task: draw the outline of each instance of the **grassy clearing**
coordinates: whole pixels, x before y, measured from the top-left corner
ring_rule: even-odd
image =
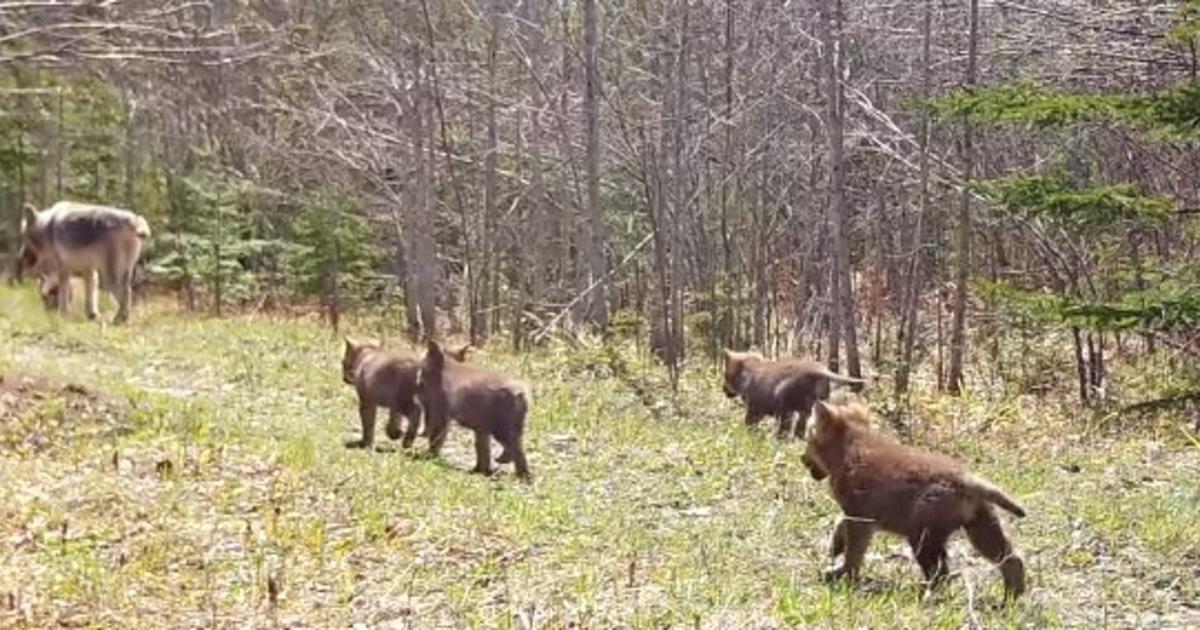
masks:
[[[1007,523],[1031,570],[1032,591],[1018,606],[1001,610],[999,577],[960,541],[951,550],[959,578],[930,601],[920,601],[918,571],[900,540],[880,536],[868,557],[866,582],[855,589],[830,589],[818,581],[837,507],[799,464],[799,448],[744,429],[739,409],[721,395],[713,370],[698,367],[686,375],[678,398],[666,397],[657,371],[634,355],[621,355],[632,374],[613,378],[610,355],[597,348],[553,349],[521,358],[488,351],[471,359],[522,374],[535,388],[527,446],[536,481],[531,487],[516,483],[510,471],[491,481],[465,472],[473,463],[470,435],[458,429],[440,460],[395,450],[363,453],[340,446],[358,431],[353,393],[339,381],[340,344],[312,321],[186,317],[155,303],[137,312],[135,326],[117,329],[46,316],[30,292],[3,288],[0,292],[0,553],[0,626],[348,625],[513,627],[680,626],[957,627],[961,626],[1200,625],[1200,450],[1173,421],[1097,422],[1063,400],[1002,396],[955,401],[925,395],[911,439],[957,454],[1019,498],[1031,516]]]

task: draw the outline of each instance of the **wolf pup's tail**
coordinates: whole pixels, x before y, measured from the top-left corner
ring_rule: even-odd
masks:
[[[988,481],[977,476],[972,475],[967,479],[968,484],[984,499],[1008,511],[1014,515],[1020,517],[1026,516],[1025,510],[1009,497],[1001,490]]]

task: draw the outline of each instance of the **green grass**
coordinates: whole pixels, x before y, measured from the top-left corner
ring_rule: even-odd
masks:
[[[956,454],[1019,498],[1030,516],[1006,523],[1031,570],[1031,592],[1016,607],[1001,608],[998,575],[959,539],[951,550],[959,578],[926,602],[920,598],[919,572],[900,540],[881,535],[869,553],[864,584],[830,589],[819,580],[837,511],[824,486],[811,480],[799,461],[800,446],[744,429],[737,404],[726,400],[709,365],[693,366],[673,400],[658,369],[633,353],[620,354],[633,373],[621,379],[611,375],[611,355],[598,348],[550,348],[522,357],[487,350],[471,360],[524,376],[534,388],[526,441],[535,484],[517,484],[510,470],[492,480],[467,473],[473,461],[470,435],[456,429],[440,460],[400,450],[364,452],[341,447],[359,431],[353,392],[340,382],[340,342],[311,320],[187,316],[157,302],[137,310],[133,326],[114,328],[46,315],[28,290],[0,289],[0,444],[0,624],[160,627],[186,625],[382,625],[498,627],[749,627],[776,626],[937,628],[1084,625],[1192,625],[1200,623],[1200,450],[1170,422],[1100,433],[1068,399],[974,396],[960,402],[921,392],[913,440]],[[652,396],[649,406],[627,379],[638,379]],[[61,389],[66,384],[84,385],[86,396]],[[278,601],[270,602],[268,582],[279,585]],[[25,391],[10,385],[31,378]]]

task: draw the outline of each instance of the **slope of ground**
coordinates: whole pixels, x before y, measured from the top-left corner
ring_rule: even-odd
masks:
[[[1019,499],[1031,515],[1006,522],[1031,571],[1031,593],[1017,606],[1001,609],[998,576],[959,540],[951,550],[957,577],[942,593],[922,602],[918,571],[900,540],[880,536],[867,556],[867,581],[855,588],[828,588],[819,581],[837,508],[799,463],[800,446],[744,429],[737,406],[721,396],[716,374],[705,365],[691,370],[675,403],[661,393],[654,368],[629,360],[648,390],[632,391],[626,378],[613,378],[602,351],[550,349],[522,358],[484,351],[471,360],[524,375],[535,392],[526,446],[536,479],[531,487],[516,483],[509,471],[492,480],[465,473],[472,465],[471,437],[457,429],[440,461],[397,449],[365,453],[340,446],[358,431],[353,392],[339,381],[340,342],[312,322],[261,318],[206,319],[155,305],[137,311],[133,327],[112,328],[46,316],[29,291],[0,288],[0,622],[0,626],[235,626],[532,627],[745,627],[1160,626],[1200,625],[1200,448],[1174,423],[1100,435],[1064,406],[1011,398],[955,402],[929,397],[912,440],[956,453]]]

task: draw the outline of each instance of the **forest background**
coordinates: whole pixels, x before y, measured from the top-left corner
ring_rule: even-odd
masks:
[[[820,627],[1191,626],[1200,618],[1200,413],[1200,260],[1196,218],[1200,204],[1200,3],[1115,0],[510,0],[0,0],[0,265],[13,281],[22,203],[44,208],[63,198],[127,207],[146,216],[154,233],[138,274],[139,302],[126,328],[46,315],[30,286],[0,287],[0,625],[336,625]],[[957,542],[950,552],[957,579],[929,602],[902,541],[880,537],[859,588],[830,588],[819,580],[838,508],[798,461],[801,444],[745,429],[740,408],[719,390],[721,347],[816,359],[869,380],[863,391],[883,430],[910,444],[952,454],[1008,491],[1030,514],[1004,523],[1030,567],[1030,591],[1018,606],[1001,607],[994,569]],[[535,484],[465,474],[474,454],[466,431],[454,431],[442,457],[342,449],[359,431],[353,392],[339,380],[340,335],[374,335],[413,353],[422,337],[470,341],[482,350],[470,360],[526,379],[534,393],[525,440]]]
[[[1200,117],[1193,2],[916,3],[632,2],[80,2],[7,2],[0,9],[3,245],[15,257],[20,205],[66,198],[130,207],[148,217],[156,233],[143,274],[148,284],[177,291],[188,309],[259,308],[316,300],[334,327],[345,309],[377,309],[416,337],[463,333],[479,346],[500,335],[516,349],[565,330],[585,329],[637,339],[661,358],[674,378],[685,357],[732,347],[820,357],[861,375],[863,352],[899,398],[917,366],[926,366],[942,391],[962,388],[967,347],[990,348],[992,368],[1008,376],[1020,367],[998,362],[1004,348],[1060,332],[1068,337],[1069,373],[1084,403],[1108,396],[1107,356],[1166,347],[1195,355],[1195,124]]]

